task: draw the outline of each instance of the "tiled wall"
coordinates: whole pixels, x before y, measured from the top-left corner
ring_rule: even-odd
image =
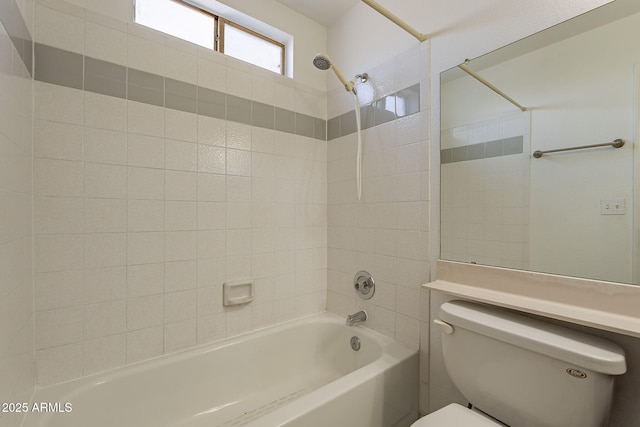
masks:
[[[527,269],[529,262],[529,246],[530,140],[529,136],[530,114],[518,112],[488,119],[479,123],[466,124],[442,130],[441,171],[441,258],[443,259],[514,268]]]
[[[369,94],[368,105],[363,106],[363,178],[362,199],[357,201],[355,175],[356,151],[355,115],[352,98],[342,90],[330,93],[328,131],[328,284],[327,309],[343,316],[364,308],[370,315],[366,325],[421,351],[422,393],[427,400],[428,332],[428,293],[421,290],[420,284],[428,282],[430,273],[429,236],[429,98],[428,94],[429,44],[423,43],[368,72],[370,80],[357,88],[362,98]],[[376,282],[376,294],[366,302],[356,296],[352,283],[353,277],[360,270],[370,271]]]
[[[0,9],[0,325],[0,402],[28,402],[33,390],[35,371],[33,356],[33,299],[31,199],[32,151],[32,118],[31,39],[27,25],[33,6],[28,2],[20,2],[20,6],[12,1],[5,1]],[[0,426],[19,426],[22,414],[0,412]]]
[[[134,25],[119,22],[55,1],[45,1],[36,7],[35,166],[35,342],[39,384],[45,384],[69,379],[245,332],[255,328],[324,310],[326,295],[326,95],[277,75]],[[248,279],[255,280],[255,301],[249,305],[227,308],[222,306],[222,283]]]

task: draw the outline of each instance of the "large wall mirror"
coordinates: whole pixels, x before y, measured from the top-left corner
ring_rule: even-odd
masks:
[[[632,284],[638,284],[640,254],[638,250],[640,201],[637,169],[640,163],[636,147],[640,132],[640,0],[616,0],[592,11],[445,72],[441,76],[441,259],[451,260]],[[625,141],[618,149],[612,145],[546,153],[552,150],[611,143],[617,140]],[[477,79],[474,74],[523,107],[524,111]],[[540,157],[533,157],[536,151],[546,152]]]

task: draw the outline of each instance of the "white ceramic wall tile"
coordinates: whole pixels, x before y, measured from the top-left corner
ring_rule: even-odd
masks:
[[[84,202],[84,232],[91,233],[123,232],[127,231],[127,201],[122,199],[97,199],[87,198]]]
[[[327,303],[329,309],[343,315],[358,307],[370,308],[370,321],[373,328],[415,348],[419,347],[420,316],[419,287],[421,280],[428,277],[428,253],[423,227],[428,228],[428,212],[423,214],[423,209],[428,210],[429,191],[421,188],[429,186],[428,165],[428,114],[415,114],[363,131],[365,146],[363,165],[363,198],[359,203],[355,197],[355,181],[352,175],[355,161],[355,140],[351,135],[329,142],[327,148],[328,214],[325,220],[328,225],[326,237],[328,244],[328,288]],[[417,46],[374,69],[370,74],[376,99],[423,80],[428,73],[428,56]],[[374,299],[366,303],[359,302],[351,292],[352,274],[361,269],[369,270],[380,285]],[[329,117],[334,117],[351,109],[342,93],[332,92],[328,95]],[[428,97],[423,97],[420,110],[427,111]]]
[[[143,233],[127,233],[127,265],[150,264],[160,263],[164,262],[164,232],[145,232]]]
[[[165,142],[165,166],[167,169],[188,171],[197,171],[197,144],[189,142],[167,139]]]
[[[197,73],[197,85],[221,92],[226,92],[227,82],[227,67],[219,61],[213,61],[200,57],[198,58]]]
[[[252,95],[252,76],[250,70],[233,69],[228,71],[226,74],[226,92],[232,95],[248,99],[251,99]],[[228,58],[228,64],[232,63],[237,66],[239,61]]]
[[[83,19],[72,15],[37,4],[35,11],[35,21],[36,29],[34,39],[36,42],[41,43],[80,54],[84,54],[84,38],[85,24]]]
[[[198,202],[198,230],[224,230],[226,227],[226,219],[227,211],[226,204],[215,202]]]
[[[67,160],[81,161],[83,152],[83,141],[82,126],[74,125],[43,120],[36,120],[34,123],[34,157]]]
[[[131,166],[155,168],[164,168],[164,159],[165,155],[164,150],[164,139],[159,137],[149,136],[144,135],[128,134],[128,164]]]
[[[89,127],[85,127],[84,132],[84,148],[83,152],[84,160],[88,162],[99,163],[105,163],[123,165],[127,165],[127,134],[123,132]]]
[[[134,101],[127,101],[127,132],[151,136],[164,137],[165,109],[161,107],[142,103]]]
[[[82,270],[75,270],[73,271],[68,271],[48,273],[40,273],[35,275],[34,292],[35,299],[34,304],[35,311],[42,311],[77,306],[83,304],[83,274]]]
[[[135,298],[130,298],[127,302],[127,330],[132,331],[149,328],[154,326],[158,326],[164,324],[164,294],[155,295]]]
[[[117,131],[126,131],[128,118],[127,111],[127,101],[119,98],[88,92],[84,92],[84,124],[87,126],[101,129],[105,129]]]
[[[119,334],[86,341],[84,342],[83,351],[83,374],[87,375],[123,365],[126,361],[126,334]]]
[[[165,292],[174,292],[193,289],[197,288],[197,261],[193,260],[187,261],[171,262],[165,263]]]
[[[197,232],[193,231],[174,231],[165,233],[165,261],[169,262],[172,261],[180,261],[197,259]]]
[[[82,235],[70,234],[65,234],[61,235],[44,235],[36,236],[34,240],[34,268],[36,272],[48,272],[81,269],[83,265],[83,240]]]
[[[166,77],[194,84],[197,84],[198,80],[198,58],[196,54],[192,52],[187,52],[181,49],[176,49],[166,46],[165,49],[165,67]]]
[[[37,380],[38,384],[45,385],[61,382],[79,377],[83,374],[83,343],[73,344],[49,348],[37,351],[36,352]]]
[[[81,197],[84,193],[83,178],[84,172],[82,163],[63,160],[34,159],[34,194],[45,196],[70,197]]]
[[[72,307],[40,312],[35,314],[35,349],[41,349],[79,342],[83,339],[83,315],[84,311],[82,307]]]
[[[84,163],[84,193],[87,197],[100,198],[116,198],[127,199],[127,166],[90,163]]]
[[[70,234],[83,232],[83,208],[84,204],[82,198],[52,197],[36,197],[34,200],[34,210],[35,214],[34,223],[35,227],[33,231],[37,234]]]
[[[0,179],[0,266],[2,273],[0,280],[0,330],[0,363],[3,379],[0,383],[0,393],[4,402],[29,401],[33,391],[36,374],[36,366],[34,358],[34,305],[48,309],[65,309],[78,303],[74,296],[79,284],[77,276],[34,275],[34,228],[32,224],[35,208],[28,200],[33,199],[34,189],[33,168],[34,156],[64,159],[78,160],[78,133],[70,130],[69,139],[65,141],[62,130],[63,126],[41,121],[35,126],[33,105],[34,93],[33,83],[4,26],[0,24],[0,60],[4,70],[0,75],[0,148],[2,152]],[[52,198],[42,199],[36,197],[35,202],[51,210],[56,217],[40,228],[39,232],[74,232],[78,229],[62,217],[67,213],[75,217],[73,201],[67,200],[58,204]],[[33,35],[33,2],[19,1],[18,6]],[[21,425],[22,414],[5,414],[0,419],[0,424],[11,426]],[[39,113],[51,113],[51,117],[57,117],[47,104]],[[54,189],[43,182],[39,181],[40,187]],[[35,298],[35,289],[43,290],[39,297]],[[56,338],[64,332],[55,331]],[[9,75],[12,71],[23,76]],[[52,100],[47,94],[43,99]]]
[[[154,231],[164,231],[164,202],[161,200],[129,200],[127,203],[127,231],[131,232]]]
[[[165,137],[167,138],[192,142],[198,142],[198,116],[195,114],[169,109],[165,109]]]
[[[197,200],[198,186],[198,174],[191,172],[174,171],[168,170],[165,173],[165,200],[172,200],[193,201]]]
[[[83,270],[83,280],[84,286],[82,291],[84,304],[91,304],[124,299],[126,296],[126,278],[127,271],[125,266],[112,267]]]
[[[128,199],[156,200],[160,200],[164,199],[165,191],[164,180],[165,174],[163,170],[145,168],[129,167],[126,178]]]
[[[36,304],[39,380],[42,384],[68,379],[152,357],[325,309],[327,226],[327,144],[304,137],[97,94],[36,82],[35,189],[35,228]],[[82,20],[84,34],[77,42],[89,56],[313,116],[326,117],[324,94],[254,70],[245,64],[159,35],[134,24],[126,28],[120,23],[75,7],[55,11]],[[220,303],[224,281],[254,279],[258,285],[256,305],[229,309]],[[59,316],[58,325],[69,320],[74,326],[67,331],[41,325],[53,312]],[[300,284],[301,275],[311,273],[317,279]],[[72,323],[74,312],[80,321]]]
[[[196,319],[191,319],[183,321],[169,324],[164,326],[164,349],[165,353],[168,353],[195,346],[197,343],[197,323]]]
[[[127,363],[131,363],[162,355],[164,351],[164,329],[162,325],[155,327],[133,331],[127,333]]]
[[[157,264],[131,265],[127,267],[126,285],[127,289],[126,294],[128,298],[132,298],[150,295],[162,294],[164,290],[164,264],[159,263]]]
[[[84,306],[84,316],[83,320],[84,326],[83,338],[86,340],[96,338],[122,333],[126,331],[126,305],[125,300],[112,301]]]
[[[198,171],[201,172],[207,173],[226,174],[226,151],[224,148],[208,145],[198,144]]]
[[[121,31],[89,21],[85,21],[85,55],[94,58],[122,65],[127,65],[127,51],[121,47],[126,46],[127,40],[127,36],[126,32]]]
[[[127,42],[127,62],[129,67],[142,71],[148,72],[161,75],[165,75],[165,49],[163,43],[156,42],[133,34],[129,34]]]

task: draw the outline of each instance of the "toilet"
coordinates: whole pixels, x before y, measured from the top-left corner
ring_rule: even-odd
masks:
[[[414,422],[411,427],[566,427],[602,427],[606,425],[612,401],[614,378],[627,372],[624,351],[618,345],[607,340],[506,310],[473,302],[456,300],[442,304],[439,318],[433,321],[441,328],[442,353],[446,369],[452,381],[467,400],[470,408],[453,403]]]

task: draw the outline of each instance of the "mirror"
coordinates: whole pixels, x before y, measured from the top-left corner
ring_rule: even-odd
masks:
[[[636,145],[639,135],[640,77],[640,4],[637,0],[618,0],[469,62],[467,68],[527,109],[521,110],[459,67],[441,73],[441,259],[451,260],[624,283],[638,284],[638,182],[634,171],[638,163]],[[546,153],[539,158],[533,156],[534,152],[578,147],[612,142],[618,138],[625,142],[623,147],[604,146]]]

